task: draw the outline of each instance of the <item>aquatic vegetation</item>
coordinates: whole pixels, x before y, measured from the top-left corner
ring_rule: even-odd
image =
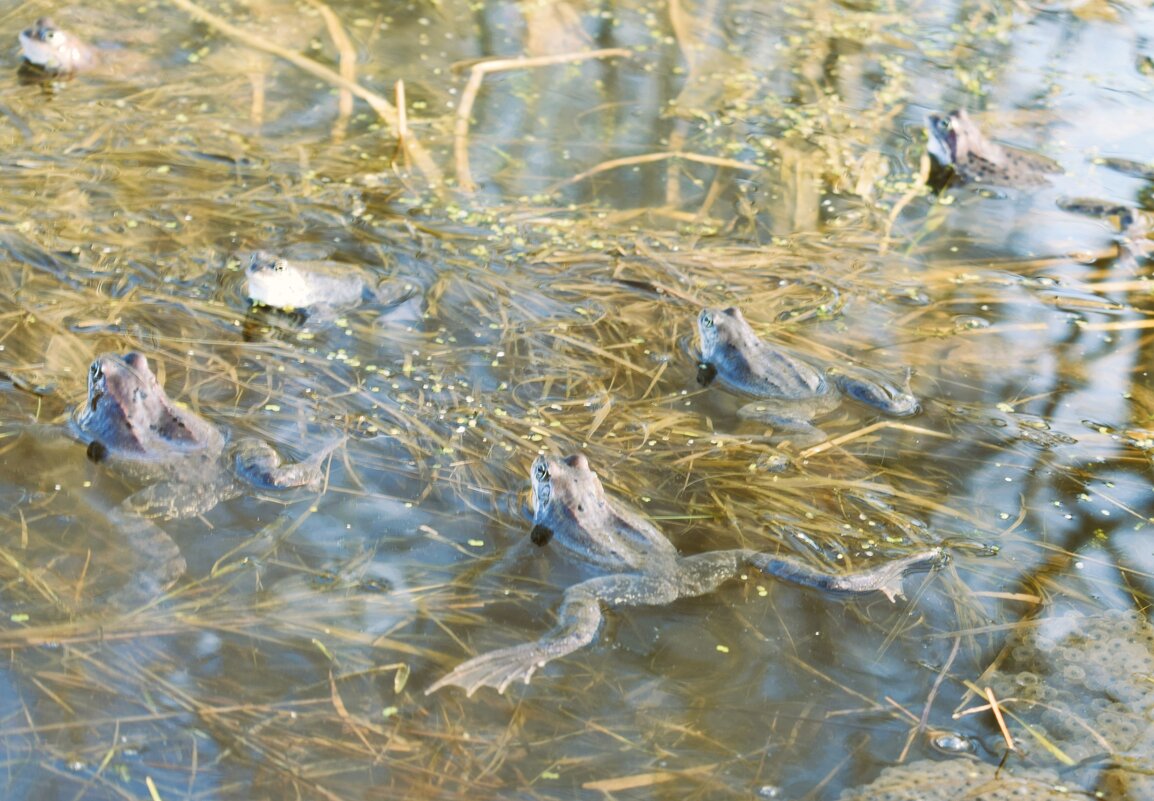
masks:
[[[970,694],[969,681],[1004,706],[1006,733],[1033,750],[1006,775],[1041,798],[1056,761],[1024,723],[1065,755],[1143,760],[1141,687],[1106,683],[1085,654],[1097,641],[1069,631],[1044,642],[1024,629],[1076,603],[1089,632],[1109,625],[1144,638],[1142,619],[1101,616],[1102,609],[1149,608],[1148,566],[1135,546],[1150,527],[1150,296],[1143,228],[1149,212],[1148,78],[1124,51],[1141,10],[1110,7],[1117,20],[970,5],[677,3],[429,5],[270,3],[215,7],[177,0],[141,10],[101,2],[47,12],[101,51],[101,66],[51,88],[9,82],[0,101],[0,265],[0,597],[3,603],[0,721],[7,798],[282,797],[572,798],[595,792],[617,796],[858,798],[875,779],[900,796],[934,756],[935,775],[985,787],[1008,745],[990,707]],[[813,603],[804,590],[746,575],[707,597],[608,617],[596,641],[505,697],[423,692],[467,653],[527,641],[547,628],[566,588],[589,576],[530,542],[528,468],[539,455],[579,454],[595,464],[609,494],[629,501],[686,555],[733,548],[798,555],[848,572],[945,544],[954,558],[926,581],[906,580],[910,603]],[[168,393],[240,440],[251,436],[305,458],[317,430],[345,435],[315,492],[235,498],[164,526],[188,565],[168,594],[121,609],[100,604],[133,576],[132,544],[106,514],[138,487],[92,465],[67,428],[96,353],[144,352]],[[909,379],[921,411],[898,419],[853,403],[823,413],[816,442],[737,413],[747,400],[700,386],[693,341],[701,309],[739,306],[759,335],[816,364]],[[927,112],[971,108],[1017,144],[1061,161],[1053,187],[927,189]],[[296,321],[250,311],[243,268],[259,250],[363,271],[360,299]],[[401,304],[364,302],[364,288],[399,275],[416,293]],[[1055,688],[1077,689],[1085,704],[1052,704]],[[1128,643],[1126,663],[1141,672],[1149,654]],[[1099,216],[1060,198],[1101,198]]]

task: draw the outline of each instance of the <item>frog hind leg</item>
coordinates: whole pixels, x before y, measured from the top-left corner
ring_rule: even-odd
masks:
[[[618,574],[591,579],[567,589],[555,627],[535,642],[509,647],[477,656],[463,663],[430,686],[424,693],[429,694],[449,685],[461,687],[469,697],[480,687],[493,687],[501,694],[512,681],[520,679],[527,684],[536,671],[549,662],[584,647],[594,639],[602,621],[601,604],[622,605],[651,605],[667,603],[682,595],[669,579],[628,574]]]
[[[275,449],[265,441],[254,438],[243,438],[232,447],[233,468],[237,476],[253,486],[264,489],[285,489],[304,486],[312,486],[318,483],[321,477],[320,465],[327,456],[345,440],[339,436],[302,462],[285,464]]]
[[[891,417],[906,417],[915,415],[922,410],[917,398],[906,389],[900,388],[884,379],[875,380],[869,377],[839,373],[833,377],[837,387],[844,395],[854,400],[872,407]]]
[[[124,609],[137,607],[151,602],[168,590],[186,571],[186,562],[174,540],[153,521],[120,506],[109,514],[110,519],[124,538],[133,556],[133,562],[128,581],[107,599],[111,605]]]
[[[769,575],[794,583],[832,593],[851,594],[863,594],[877,591],[882,593],[893,603],[897,597],[905,597],[901,581],[908,573],[935,568],[947,558],[943,547],[924,550],[868,568],[844,573],[828,573],[815,569],[797,558],[750,551],[741,551],[744,562]]]

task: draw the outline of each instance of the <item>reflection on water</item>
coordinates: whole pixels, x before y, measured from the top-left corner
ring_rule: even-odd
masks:
[[[479,5],[259,3],[231,12],[232,36],[178,8],[60,7],[7,15],[11,37],[45,11],[100,51],[99,66],[66,82],[21,84],[13,46],[0,81],[0,494],[2,498],[0,723],[7,798],[681,797],[869,798],[874,779],[936,795],[928,778],[977,774],[991,781],[1050,782],[1139,797],[1149,738],[1129,729],[1145,712],[1077,671],[1095,621],[1123,621],[1144,644],[1153,566],[1142,545],[1151,515],[1148,259],[1150,86],[1147,9],[1092,4],[1076,13],[844,5],[488,3]],[[909,602],[835,599],[752,575],[701,598],[611,612],[594,645],[555,662],[506,694],[422,691],[469,656],[537,638],[551,625],[565,588],[591,572],[528,544],[528,467],[537,453],[585,452],[611,492],[644,510],[684,554],[736,548],[788,553],[848,569],[948,541],[958,546],[943,571],[905,581]],[[137,564],[111,510],[138,487],[90,462],[65,425],[97,352],[146,352],[169,394],[226,430],[305,459],[329,430],[347,433],[319,488],[244,495],[191,520],[156,520],[179,546],[188,570],[168,595],[126,610],[106,605]],[[911,375],[924,412],[899,421],[849,403],[820,417],[826,441],[811,445],[736,414],[746,400],[699,384],[691,344],[700,308],[739,305],[758,333],[824,366]],[[360,266],[370,278],[420,287],[420,296],[399,305],[365,303],[304,320],[247,309],[242,260],[255,249]],[[935,197],[921,183],[926,113],[962,107],[996,140],[1059,161],[1065,172],[1038,188],[951,186]],[[1047,688],[1088,687],[1086,704],[1041,711]],[[385,106],[405,81],[408,147]],[[338,90],[342,56],[364,90],[350,109]],[[269,53],[269,41],[330,71],[308,75]],[[1111,766],[1068,773],[1062,754]],[[615,52],[560,60],[580,48]]]

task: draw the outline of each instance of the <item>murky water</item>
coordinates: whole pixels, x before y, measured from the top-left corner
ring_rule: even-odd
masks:
[[[182,2],[155,6],[23,4],[0,14],[9,37],[47,12],[101,49],[98,69],[52,86],[19,81],[14,46],[0,64],[0,371],[0,580],[2,786],[6,798],[839,798],[893,765],[909,765],[913,782],[998,764],[1008,744],[980,691],[995,689],[1016,747],[1006,770],[1139,799],[1151,756],[1140,729],[1125,743],[1098,717],[1057,734],[1013,688],[1038,682],[1101,688],[1078,675],[1078,618],[1150,606],[1150,308],[1144,233],[1119,245],[1115,222],[1059,210],[1062,196],[1148,207],[1151,184],[1095,164],[1099,155],[1153,162],[1151,9],[1102,3],[1041,7],[716,3],[659,5],[266,3],[209,9],[250,39],[227,38]],[[590,573],[528,544],[528,467],[537,453],[585,452],[609,491],[648,512],[685,554],[739,546],[859,565],[945,542],[956,546],[945,569],[906,579],[907,601],[834,598],[749,575],[706,597],[610,613],[597,641],[505,693],[423,689],[471,655],[534,639],[550,627],[565,588]],[[243,495],[191,520],[158,521],[189,565],[167,595],[127,610],[109,602],[142,564],[116,524],[115,507],[138,488],[88,460],[67,425],[98,352],[146,352],[170,394],[236,437],[260,436],[297,459],[346,434],[320,488]],[[860,364],[911,381],[923,414],[894,422],[850,402],[818,421],[830,442],[804,449],[735,414],[741,400],[696,383],[692,324],[700,306],[739,305],[760,332],[831,365]],[[304,325],[246,308],[242,260],[255,248],[364,265],[378,278],[416,284],[420,295],[391,309],[371,304]],[[921,188],[925,114],[961,106],[993,137],[1055,158],[1066,171],[1041,189],[952,187],[936,198]],[[329,10],[356,56],[356,83],[392,102],[398,78],[406,85],[409,145],[361,98],[346,116],[335,84],[255,48],[266,41],[339,70]],[[1029,662],[1060,641],[1061,682]],[[1111,681],[1142,685],[1141,647]],[[1068,774],[1066,753],[1116,767]],[[527,55],[544,61],[498,63],[470,88],[476,64]]]

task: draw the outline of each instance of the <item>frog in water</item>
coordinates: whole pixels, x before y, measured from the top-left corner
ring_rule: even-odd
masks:
[[[529,682],[535,670],[592,642],[602,621],[602,606],[664,605],[678,599],[706,594],[750,568],[790,582],[829,592],[859,594],[881,591],[891,602],[902,593],[901,580],[908,572],[932,568],[945,558],[944,548],[930,548],[868,569],[840,574],[823,573],[792,557],[781,557],[746,549],[716,551],[683,557],[655,525],[633,508],[609,496],[582,453],[559,459],[539,455],[530,469],[535,502],[531,540],[540,547],[550,542],[567,556],[604,573],[566,589],[555,628],[536,641],[491,652],[466,661],[425,690],[427,695],[451,684],[463,688],[469,696],[483,685],[502,691],[517,678]]]
[[[732,307],[724,309],[705,308],[698,316],[697,327],[700,345],[699,383],[707,385],[717,378],[730,390],[760,399],[739,409],[738,415],[771,423],[814,439],[822,438],[822,432],[809,424],[813,419],[836,408],[844,395],[860,401],[890,416],[899,417],[911,416],[921,410],[917,398],[870,371],[856,367],[853,375],[822,370],[791,351],[768,343],[758,337],[739,309]]]
[[[1131,177],[1147,181],[1154,181],[1154,164],[1147,163],[1125,158],[1115,157],[1100,157],[1093,159],[1095,163]]]
[[[368,302],[389,308],[404,302],[416,294],[413,286],[401,281],[389,281],[379,286],[373,286],[363,271],[353,265],[329,261],[293,261],[265,251],[255,251],[246,267],[247,293],[250,303],[288,312],[298,312],[312,317],[327,318],[342,310]]]
[[[931,156],[943,167],[952,167],[960,181],[1007,186],[1040,186],[1049,183],[1047,175],[1063,172],[1061,166],[1052,160],[1040,155],[1002,146],[987,139],[964,110],[958,109],[945,114],[930,114],[927,119],[928,149]]]
[[[1115,230],[1114,239],[1118,249],[1117,267],[1127,269],[1138,269],[1139,260],[1150,256],[1154,251],[1154,240],[1150,239],[1151,229],[1150,216],[1141,209],[1128,204],[1110,200],[1088,197],[1061,197],[1056,200],[1057,206],[1064,211],[1105,221]]]
[[[320,464],[340,441],[331,443],[302,463],[284,465],[271,446],[259,439],[245,438],[229,446],[219,428],[189,410],[177,406],[165,393],[143,354],[131,352],[123,356],[112,354],[99,355],[89,368],[87,400],[74,413],[75,431],[86,444],[89,458],[144,486],[113,511],[114,520],[138,553],[143,564],[134,582],[115,599],[125,604],[147,601],[164,591],[184,573],[185,562],[173,540],[149,519],[153,517],[182,518],[203,514],[225,500],[242,494],[246,488],[288,488],[313,484],[320,479]]]
[[[96,53],[91,47],[72,34],[60,29],[49,17],[43,17],[36,20],[32,26],[18,33],[18,37],[21,49],[21,54],[26,64],[45,73],[64,75],[86,70],[92,67],[96,62]]]

